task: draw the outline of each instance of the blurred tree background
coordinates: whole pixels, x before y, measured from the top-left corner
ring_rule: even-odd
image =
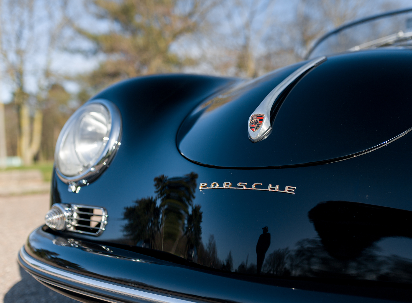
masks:
[[[2,130],[0,126],[0,161],[4,155],[19,156],[27,166],[36,161],[52,160],[58,135],[65,122],[77,108],[100,90],[115,82],[132,77],[151,74],[176,72],[234,76],[254,78],[283,66],[302,60],[306,52],[315,41],[328,31],[347,22],[366,16],[405,6],[405,1],[369,0],[199,0],[0,0],[0,82],[3,90],[10,93],[0,94],[0,125],[4,112],[6,140],[2,142]]]

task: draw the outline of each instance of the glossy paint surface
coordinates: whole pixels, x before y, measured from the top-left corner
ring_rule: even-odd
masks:
[[[188,264],[172,263],[142,254],[108,245],[97,245],[91,242],[59,236],[51,234],[45,229],[39,228],[31,234],[28,241],[30,245],[25,247],[28,253],[41,262],[45,262],[63,270],[84,275],[90,278],[96,278],[155,294],[193,302],[253,302],[271,302],[275,301],[284,302],[376,302],[373,298],[349,295],[338,295],[328,292],[322,292],[314,290],[304,290],[296,288],[299,283],[290,282],[288,286],[279,287],[274,284],[262,284],[258,277],[256,280],[225,272],[215,272],[204,269],[197,269]],[[132,298],[119,294],[108,293],[101,289],[89,287],[87,291],[123,302],[136,302],[136,298]],[[69,273],[68,278],[59,278],[57,281],[61,284],[71,287],[75,286]],[[56,280],[52,275],[46,275],[46,279]],[[35,273],[35,269],[30,269],[27,264],[21,263]]]
[[[179,149],[185,157],[203,164],[222,167],[253,167],[284,166],[311,163],[344,157],[373,147],[393,138],[412,127],[409,113],[412,113],[412,98],[409,93],[410,81],[412,77],[412,57],[409,50],[377,51],[375,50],[331,57],[305,75],[287,94],[272,123],[272,132],[267,139],[254,144],[247,137],[247,122],[249,116],[272,89],[296,69],[295,65],[252,81],[243,83],[241,87],[232,89],[200,105],[182,126],[178,138]]]
[[[197,164],[181,155],[176,145],[176,136],[183,120],[191,115],[198,105],[219,95],[236,85],[236,80],[199,76],[176,75],[142,78],[128,81],[108,89],[95,97],[108,99],[115,103],[121,112],[123,123],[122,144],[110,167],[96,181],[81,189],[78,194],[67,192],[67,186],[54,173],[52,203],[71,203],[105,207],[109,215],[106,231],[98,238],[66,232],[61,236],[117,246],[175,263],[189,263],[190,267],[213,270],[265,284],[279,286],[291,280],[303,289],[313,289],[312,282],[334,284],[336,293],[362,294],[370,292],[368,296],[386,297],[381,288],[394,287],[395,292],[386,296],[393,299],[410,291],[412,280],[412,240],[410,231],[411,211],[412,134],[408,133],[396,141],[368,154],[334,163],[278,169],[274,168],[218,168]],[[334,112],[329,105],[330,115],[355,115],[356,128],[348,125],[353,135],[336,133],[337,138],[351,140],[345,153],[369,146],[409,126],[404,120],[408,106],[399,101],[411,99],[404,89],[394,85],[403,79],[392,80],[392,93],[395,106],[390,106],[387,99],[374,95],[373,105],[359,87],[345,86],[348,76],[343,76],[340,92],[366,102],[357,106],[364,115],[364,132],[360,128],[359,113],[353,113],[338,103]],[[215,159],[214,165],[240,164],[240,159],[251,166],[263,162],[270,154],[257,144],[253,155],[242,150],[243,141],[237,134],[226,133],[226,146],[214,146],[213,139],[222,140],[222,134],[209,133],[205,127],[203,141],[210,143],[197,152],[198,159]],[[338,65],[360,64],[364,57],[378,59],[375,64],[367,60],[371,69],[379,65],[382,58],[401,58],[407,63],[412,53],[400,51],[378,51],[377,55],[366,53],[342,55],[336,59],[329,58],[325,69],[332,73]],[[317,93],[310,90],[309,84],[315,85],[318,71],[314,70],[298,83],[299,91],[292,91],[285,102],[295,94],[315,97]],[[265,191],[233,189],[199,189],[200,182],[210,187],[214,181],[222,187],[224,182],[232,184],[232,188],[243,188],[237,183],[245,183],[247,188],[268,188],[269,184],[279,191]],[[286,132],[298,131],[294,125],[309,119],[304,114],[322,115],[334,122],[324,113],[295,111],[295,119],[283,124]],[[345,145],[336,145],[325,154],[308,151],[310,160],[328,158],[335,151],[343,151]],[[381,107],[385,109],[389,119],[382,126],[364,112],[368,108],[372,115],[383,115]],[[365,80],[364,86],[375,86],[379,91],[376,75],[371,75],[373,80]],[[326,136],[327,132],[341,130],[337,125],[323,131],[319,124],[315,129]],[[240,132],[247,141],[247,116]],[[382,77],[387,80],[399,74],[386,70]],[[242,155],[231,160],[226,153],[228,149]],[[204,117],[200,113],[199,120],[186,129],[190,133]],[[282,192],[287,186],[294,187],[294,194]],[[138,275],[144,278],[150,271],[150,266]],[[245,110],[233,107],[233,116]],[[262,142],[263,147],[273,142],[269,138]],[[398,73],[407,73],[397,64]],[[323,96],[333,96],[332,92],[322,92]],[[128,276],[137,275],[124,268]],[[371,134],[371,125],[379,129]],[[60,256],[68,261],[76,257]],[[297,98],[285,103],[292,106]],[[292,118],[292,110],[284,112]],[[360,69],[361,74],[367,77],[367,73]],[[281,70],[274,79],[287,70]],[[320,75],[327,73],[319,68]]]

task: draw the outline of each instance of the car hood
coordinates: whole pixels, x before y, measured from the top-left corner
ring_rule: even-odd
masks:
[[[290,88],[272,124],[272,133],[265,140],[255,143],[249,140],[247,130],[249,116],[271,91],[288,76],[305,63],[301,63],[284,68],[254,80],[239,82],[225,91],[203,102],[185,119],[177,136],[177,145],[182,155],[194,162],[211,166],[237,168],[283,167],[335,161],[357,156],[385,145],[410,131],[412,107],[409,85],[412,78],[412,69],[405,67],[412,66],[412,57],[410,51],[400,50],[375,50],[334,56],[310,71]]]
[[[252,81],[191,75],[165,75],[136,78],[118,84],[100,93],[95,99],[106,99],[116,104],[122,116],[122,143],[109,168],[96,180],[76,193],[68,191],[68,186],[53,172],[51,203],[96,206],[106,209],[108,217],[104,232],[99,237],[66,231],[61,234],[80,249],[79,243],[73,243],[72,238],[104,245],[102,255],[117,248],[126,249],[135,260],[134,252],[201,271],[211,272],[270,285],[326,291],[341,285],[343,292],[355,292],[359,284],[375,284],[369,295],[385,297],[390,291],[386,283],[397,284],[409,292],[412,280],[412,235],[408,228],[412,219],[410,176],[411,170],[412,134],[400,135],[409,130],[410,94],[407,85],[411,75],[412,52],[399,50],[377,50],[334,56],[309,72],[295,84],[286,97],[273,124],[273,133],[263,141],[252,143],[248,138],[247,119],[269,92],[302,64],[288,67]],[[154,271],[148,268],[146,272],[130,273],[139,281],[159,286],[146,275]],[[171,280],[172,285],[161,285],[166,289],[180,288],[181,292],[191,293],[191,284],[173,284],[180,280]],[[59,258],[65,258],[60,253],[62,245],[52,244]],[[30,246],[35,247],[37,240],[31,237]],[[385,147],[366,154],[380,144]],[[69,262],[76,263],[71,255],[66,255]],[[291,166],[279,170],[270,166]],[[393,289],[391,294],[401,295],[398,289]],[[366,150],[363,156],[357,157],[357,152]],[[39,245],[38,256],[45,254]],[[213,298],[226,299],[216,293]],[[391,138],[400,138],[389,144]]]

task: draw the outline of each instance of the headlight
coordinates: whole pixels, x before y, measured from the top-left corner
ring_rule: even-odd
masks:
[[[120,145],[121,133],[121,119],[120,112],[114,104],[106,100],[94,100],[84,105],[77,110],[65,124],[60,134],[56,145],[55,158],[56,171],[61,179],[67,183],[73,183],[82,181],[76,185],[84,185],[89,183],[98,177],[109,164]]]

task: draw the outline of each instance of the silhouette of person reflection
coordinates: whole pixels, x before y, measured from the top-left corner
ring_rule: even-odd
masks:
[[[269,232],[268,234],[268,227],[266,226],[262,228],[263,232],[260,236],[257,243],[256,247],[257,261],[257,274],[260,274],[261,270],[265,257],[265,255],[267,251],[270,246],[271,236]]]

